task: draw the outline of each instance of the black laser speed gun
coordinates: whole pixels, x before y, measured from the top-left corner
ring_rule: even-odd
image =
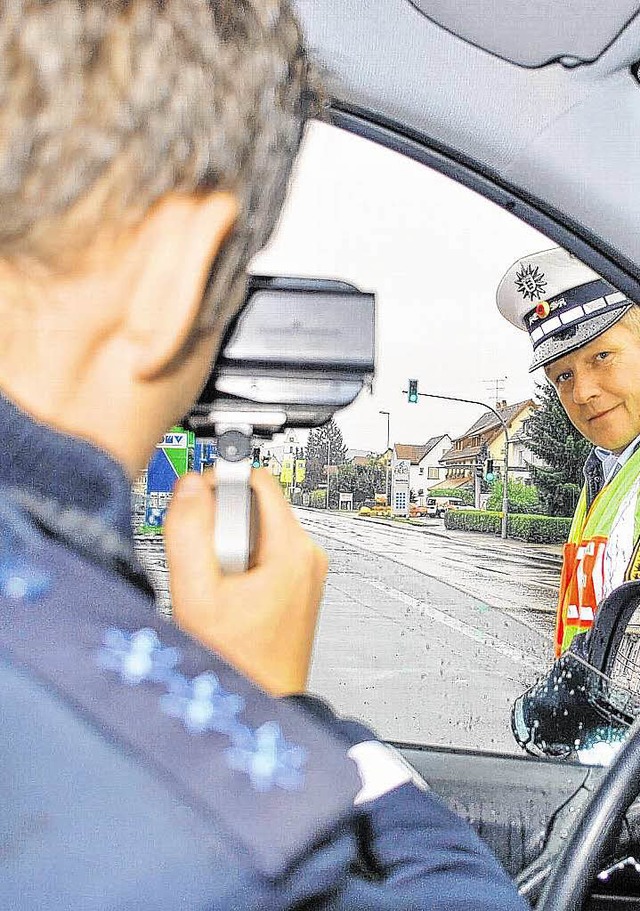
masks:
[[[215,552],[224,573],[242,572],[251,565],[257,518],[253,511],[249,481],[254,437],[269,439],[286,428],[313,428],[328,422],[337,411],[352,403],[363,388],[371,388],[375,363],[375,297],[341,281],[253,276],[249,282],[245,304],[226,334],[216,366],[186,422],[199,438],[215,437],[217,443]]]

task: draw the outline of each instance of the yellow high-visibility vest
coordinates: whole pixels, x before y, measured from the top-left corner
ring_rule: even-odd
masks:
[[[568,541],[564,546],[562,571],[556,621],[555,654],[558,658],[569,646],[576,633],[585,631],[592,625],[598,603],[626,580],[640,578],[640,453],[639,447],[610,482],[603,487],[587,511],[586,504],[586,488],[583,488],[573,520]]]

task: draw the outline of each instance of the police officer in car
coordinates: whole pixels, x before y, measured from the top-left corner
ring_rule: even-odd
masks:
[[[395,754],[359,723],[340,721],[327,704],[303,695],[327,564],[325,555],[303,532],[267,472],[254,472],[253,485],[261,517],[256,566],[244,575],[222,576],[213,558],[213,494],[205,478],[188,474],[178,485],[167,522],[166,541],[176,626],[158,618],[151,590],[135,559],[130,520],[130,484],[165,430],[188,411],[212,368],[225,328],[243,302],[248,259],[265,243],[277,218],[305,120],[316,104],[315,78],[286,0],[84,0],[15,0],[0,11],[2,142],[0,146],[0,514],[0,778],[2,782],[0,909],[60,911],[323,908],[523,909],[524,905],[493,857],[467,825],[445,807]]]
[[[576,635],[591,628],[599,602],[625,581],[639,576],[640,566],[640,309],[623,294],[568,252],[555,248],[518,259],[503,277],[497,291],[498,309],[512,324],[529,333],[534,352],[530,372],[542,367],[572,423],[594,446],[584,467],[584,484],[564,551],[555,633],[555,655],[558,659],[571,645]],[[516,705],[516,735],[521,742],[534,738],[529,723],[536,714],[533,699],[548,697],[549,689],[538,689]]]

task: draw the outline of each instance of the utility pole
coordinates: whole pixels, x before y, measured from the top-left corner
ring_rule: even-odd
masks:
[[[387,435],[385,456],[386,470],[385,493],[387,500],[387,506],[390,506],[389,472],[390,459],[389,455],[390,443],[390,412],[382,410],[378,411],[382,415],[386,415],[387,419]]]
[[[502,426],[505,435],[504,458],[504,467],[505,465],[503,484],[501,535],[503,539],[507,539],[508,507],[508,483],[509,461],[509,441],[508,428],[505,421],[496,409],[485,403],[477,400],[471,400],[457,397],[416,392],[419,397],[424,397],[442,400],[459,402],[478,405],[490,411],[495,415]],[[403,390],[403,394],[407,394],[407,390]]]
[[[330,464],[331,441],[330,437],[327,437],[328,450],[327,455],[327,473],[326,496],[326,509],[329,510],[330,480]]]
[[[295,484],[296,466],[298,455],[298,448],[296,445],[295,452],[292,445],[291,450],[291,457],[293,461],[290,492],[290,501],[293,506],[294,500]]]

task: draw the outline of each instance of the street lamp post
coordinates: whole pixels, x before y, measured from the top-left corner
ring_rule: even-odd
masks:
[[[505,540],[507,536],[508,510],[508,483],[509,461],[509,438],[507,424],[497,410],[483,402],[462,398],[418,392],[418,396],[443,400],[459,402],[478,405],[492,412],[498,419],[503,428],[505,439],[504,458],[505,466],[503,485],[501,536]],[[403,390],[403,394],[407,394],[407,390]]]
[[[327,442],[328,446],[327,451],[327,471],[326,494],[326,509],[329,510],[330,508],[329,502],[330,490],[330,468],[331,464],[330,460],[331,452],[331,440],[328,436]]]
[[[390,412],[382,410],[378,411],[382,415],[386,415],[387,419],[387,438],[385,455],[386,469],[385,493],[387,501],[387,506],[390,506],[389,474],[389,459],[390,437]]]

